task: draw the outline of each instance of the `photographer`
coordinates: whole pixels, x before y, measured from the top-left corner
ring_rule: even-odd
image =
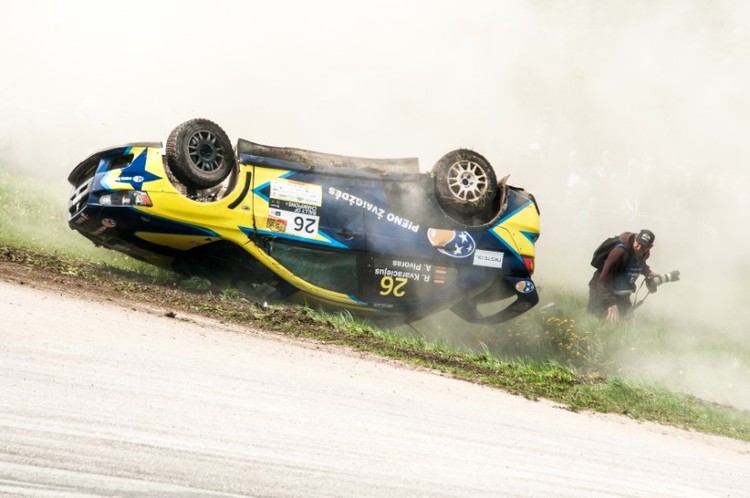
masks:
[[[643,275],[647,278],[646,284],[650,292],[656,292],[656,284],[652,277],[656,277],[646,262],[649,257],[655,238],[653,232],[644,229],[637,234],[630,232],[623,232],[617,239],[616,243],[606,256],[601,267],[597,269],[589,283],[589,300],[587,308],[588,312],[611,321],[632,318],[633,305],[630,298],[631,294],[636,291],[635,283],[639,275]]]

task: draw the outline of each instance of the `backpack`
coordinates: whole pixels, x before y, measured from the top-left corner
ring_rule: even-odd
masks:
[[[619,245],[626,247],[620,243],[619,236],[615,235],[604,240],[595,250],[592,257],[591,265],[597,269],[601,269],[610,251],[615,247]]]

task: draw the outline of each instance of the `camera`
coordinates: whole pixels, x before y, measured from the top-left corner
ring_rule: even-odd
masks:
[[[679,280],[680,274],[679,270],[675,270],[668,273],[657,275],[652,276],[648,278],[649,283],[655,287],[664,283],[669,282],[674,282]]]

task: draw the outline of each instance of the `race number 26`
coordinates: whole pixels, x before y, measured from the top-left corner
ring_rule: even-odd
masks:
[[[383,276],[380,281],[381,291],[378,293],[383,296],[393,295],[395,297],[403,297],[405,294],[404,287],[408,280],[407,278],[399,277]]]
[[[309,235],[314,234],[316,230],[317,218],[313,217],[298,216],[293,217],[292,231],[298,233],[303,233]]]

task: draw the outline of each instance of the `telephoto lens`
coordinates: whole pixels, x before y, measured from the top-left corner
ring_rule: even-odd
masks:
[[[679,270],[675,270],[661,275],[656,275],[650,278],[655,285],[661,285],[661,283],[678,281],[680,274]]]

